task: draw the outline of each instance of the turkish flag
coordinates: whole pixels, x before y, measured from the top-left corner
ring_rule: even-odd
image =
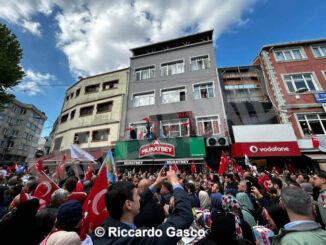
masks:
[[[141,120],[143,120],[148,122],[152,120],[151,119],[147,117],[146,117]]]
[[[190,124],[190,120],[189,122],[184,123],[180,126],[184,127],[188,126]]]
[[[80,235],[82,238],[87,237],[85,231],[87,232],[89,228],[93,231],[107,218],[109,214],[106,208],[105,201],[105,194],[107,190],[108,186],[108,180],[106,172],[106,167],[103,163],[101,170],[86,200],[83,205],[83,217],[81,223],[81,228],[80,226],[81,231]]]
[[[242,174],[243,176],[244,172],[239,166],[236,162],[235,165],[236,163],[237,172]]]
[[[28,198],[26,194],[23,189],[22,189],[20,193],[19,200],[20,204],[21,204],[26,201],[28,200]]]
[[[180,174],[180,172],[176,164],[174,163],[173,162],[172,169],[177,173],[175,174]]]
[[[133,130],[133,128],[126,128],[125,131],[129,131]]]
[[[47,204],[49,204],[51,200],[51,197],[52,193],[58,189],[60,188],[42,171],[41,174],[41,176],[38,184],[34,192],[33,198],[34,197],[35,197],[39,199],[43,199],[46,203]]]
[[[218,174],[221,175],[227,170],[227,168],[230,163],[227,157],[223,151],[222,152],[220,162],[219,170]]]
[[[310,139],[312,140],[312,144],[314,148],[319,148],[320,143],[319,140],[318,140],[313,137]]]
[[[17,163],[16,163],[14,164],[13,165],[13,166],[9,168],[6,169],[7,173],[8,176],[9,174],[13,169],[17,169]]]
[[[266,174],[262,177],[258,177],[259,183],[263,188],[264,186],[265,191],[268,191],[268,184],[269,178],[267,174]]]
[[[212,171],[212,170],[204,161],[204,165],[208,171]]]
[[[63,177],[64,167],[66,160],[66,156],[64,155],[61,162],[60,163],[58,167],[57,165],[56,172],[56,173],[59,179],[61,179]]]
[[[144,134],[144,132],[142,130],[141,133],[139,135],[138,139],[142,139]]]
[[[191,167],[191,173],[195,173],[196,172],[195,163],[193,159]]]
[[[92,172],[93,168],[90,162],[87,170],[87,171],[85,175],[85,181],[86,181],[90,180],[92,176]]]
[[[41,160],[38,160],[38,161],[31,166],[31,168],[37,173],[41,173],[39,172],[44,171],[44,168],[42,164]]]

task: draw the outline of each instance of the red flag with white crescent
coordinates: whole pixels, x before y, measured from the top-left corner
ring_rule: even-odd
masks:
[[[51,200],[51,196],[53,193],[55,191],[60,188],[42,171],[41,174],[41,178],[40,176],[39,182],[34,192],[33,198],[34,197],[44,200],[47,203],[45,204],[49,204]]]
[[[105,201],[105,194],[107,190],[108,186],[108,180],[106,172],[106,167],[104,162],[104,167],[102,163],[101,171],[98,175],[96,180],[86,200],[83,205],[83,216],[80,229],[81,231],[80,235],[83,239],[87,235],[83,233],[89,229],[93,231],[107,218],[109,214],[106,208]]]
[[[196,172],[195,163],[193,159],[191,166],[191,173],[195,173]]]
[[[58,167],[57,165],[56,172],[56,173],[59,179],[61,179],[63,176],[64,171],[64,167],[66,160],[66,156],[64,155],[61,162],[60,163]]]
[[[175,174],[180,174],[180,172],[176,164],[174,163],[173,162],[172,169],[177,173]]]
[[[220,163],[219,170],[218,174],[221,175],[226,171],[228,166],[230,163],[227,157],[223,151],[222,152],[220,160]]]

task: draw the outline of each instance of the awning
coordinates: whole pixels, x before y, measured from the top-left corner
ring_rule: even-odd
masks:
[[[326,160],[326,153],[322,154],[303,154],[306,156],[312,159],[313,160]]]
[[[34,163],[41,159],[42,163],[49,164],[56,164],[56,163],[61,161],[64,154],[66,157],[66,159],[67,163],[71,162],[71,156],[70,151],[66,152],[62,152],[55,154],[46,155],[36,159],[30,160],[29,163]],[[93,156],[95,160],[99,159],[103,155],[103,151],[101,150],[94,150],[87,152],[89,153]]]

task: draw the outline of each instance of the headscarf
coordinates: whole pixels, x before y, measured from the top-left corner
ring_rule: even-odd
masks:
[[[254,209],[253,205],[248,195],[249,194],[247,194],[243,192],[239,192],[241,193],[237,193],[236,198],[238,201],[242,206],[244,208],[248,209],[249,211],[253,211]]]
[[[228,214],[229,213],[233,215],[234,215],[235,221],[235,230],[237,239],[239,239],[243,238],[243,233],[240,225],[241,225],[240,215],[241,213],[241,205],[236,199],[236,198],[230,195],[223,195],[222,198],[222,207],[224,211]]]
[[[210,209],[211,204],[209,195],[208,194],[206,191],[201,190],[198,195],[200,202],[200,207],[204,209]]]
[[[216,193],[212,193],[211,196],[211,213],[213,213],[213,212],[221,210],[221,206],[222,194],[218,192]]]

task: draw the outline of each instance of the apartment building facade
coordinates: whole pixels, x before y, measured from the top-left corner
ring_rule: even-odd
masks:
[[[0,112],[0,157],[0,164],[7,164],[11,162],[17,162],[21,163],[33,159],[38,146],[38,142],[43,128],[44,123],[47,119],[45,113],[41,111],[33,105],[29,104],[25,104],[15,99],[12,102],[7,104],[5,110]]]
[[[61,112],[56,121],[55,126],[51,135],[53,138],[51,149],[51,153],[55,154],[69,152],[70,148],[70,144],[74,144],[80,148],[85,149],[93,154],[95,158],[101,157],[103,152],[107,152],[120,138],[124,136],[125,108],[129,75],[129,68],[119,70],[110,72],[81,79],[67,90]],[[44,161],[52,161],[49,158]]]
[[[320,167],[326,168],[326,155],[313,147],[311,138],[323,139],[326,135],[326,117],[325,110],[323,106],[323,97],[325,97],[326,83],[326,39],[319,39],[315,40],[310,40],[266,45],[262,47],[258,55],[252,63],[256,65],[261,65],[263,70],[269,91],[276,106],[276,111],[280,122],[284,124],[291,124],[294,130],[301,151],[305,156],[314,161],[319,163]]]
[[[164,160],[168,162],[173,159],[174,163],[190,164],[194,161],[199,164],[206,160],[209,165],[217,165],[218,154],[222,153],[220,147],[228,147],[228,141],[224,107],[216,71],[216,64],[212,36],[213,30],[132,49],[131,48],[129,94],[127,106],[126,127],[129,132],[125,136],[125,142],[120,142],[116,149],[116,159],[118,164],[131,165],[163,164]],[[169,144],[176,148],[174,156],[163,153],[154,153],[147,157],[138,155],[144,145],[153,145],[158,147],[163,145]],[[191,152],[195,145],[200,152]]]

